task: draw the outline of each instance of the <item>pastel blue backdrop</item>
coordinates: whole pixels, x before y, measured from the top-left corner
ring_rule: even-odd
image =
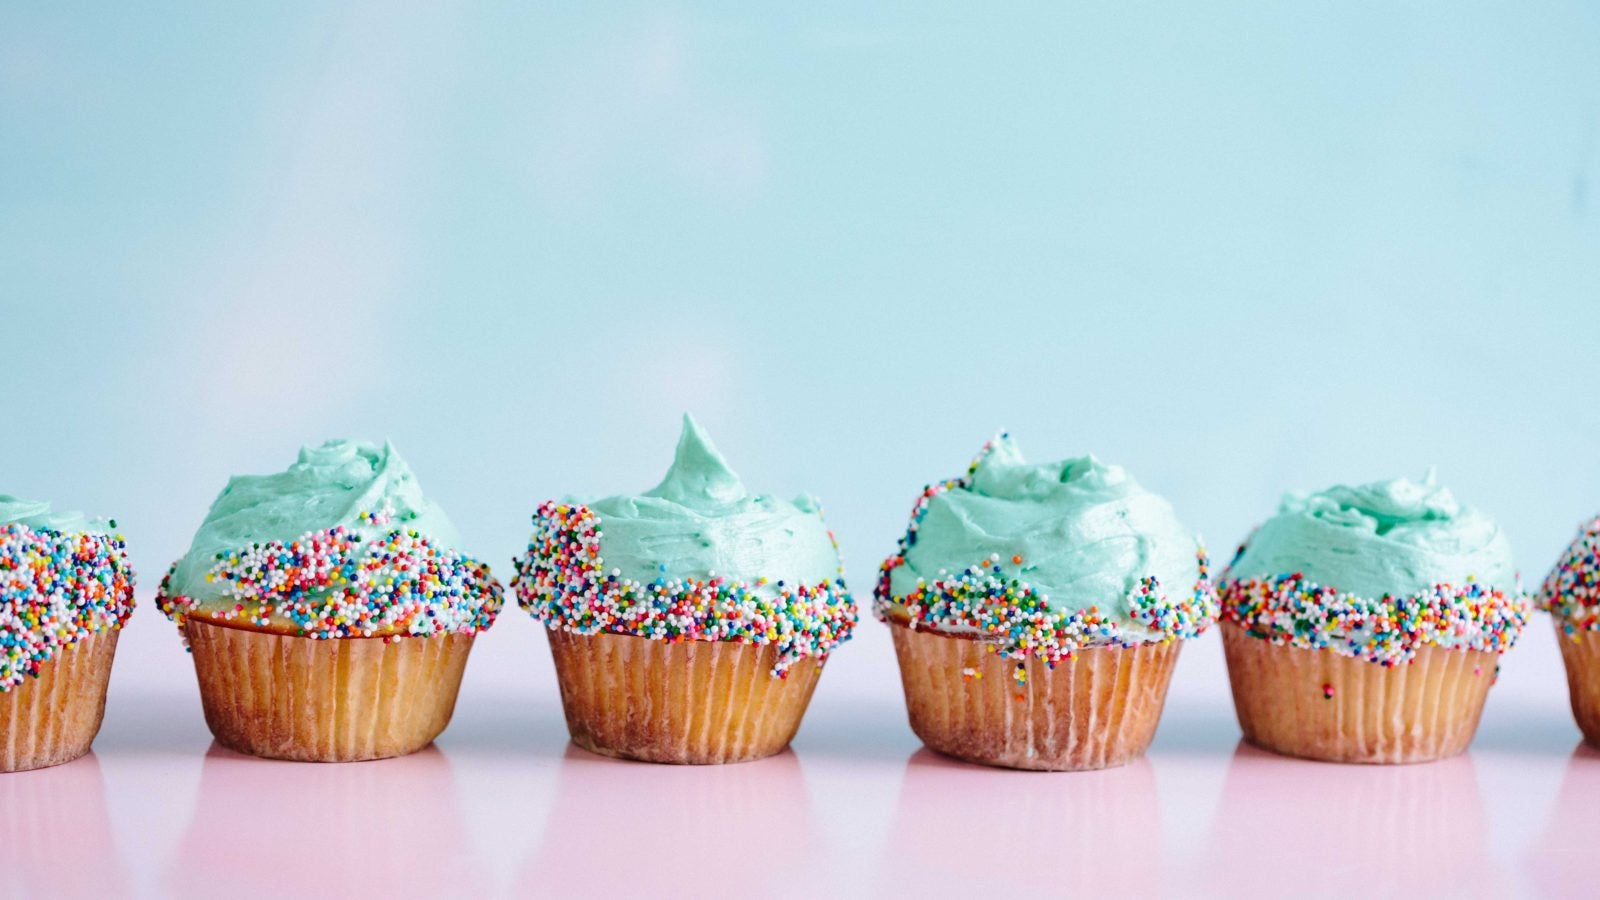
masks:
[[[7,374],[0,489],[118,517],[149,595],[230,473],[281,469],[301,444],[337,435],[392,438],[479,553],[507,576],[540,499],[646,488],[666,469],[681,412],[693,409],[752,487],[823,498],[862,600],[922,484],[955,473],[1000,426],[1041,459],[1093,450],[1166,495],[1221,556],[1290,489],[1438,470],[1442,481],[1504,522],[1530,582],[1543,575],[1582,518],[1600,510],[1594,389],[1600,366],[1600,8],[1592,4],[1030,4],[998,11],[966,4],[618,5],[603,9],[505,4],[289,3],[247,9],[237,4],[9,4],[0,10],[0,331]],[[118,689],[192,689],[175,636],[146,601],[119,662]],[[473,689],[549,678],[542,640],[511,610],[468,675]],[[828,702],[885,700],[896,690],[888,643],[870,620],[823,685]],[[1543,623],[1507,663],[1505,683],[1558,707],[1556,652]],[[1174,696],[1225,703],[1220,653],[1211,637],[1186,657]]]

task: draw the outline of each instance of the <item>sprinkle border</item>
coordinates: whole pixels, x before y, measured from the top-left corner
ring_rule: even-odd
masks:
[[[503,591],[487,566],[454,550],[442,550],[417,532],[396,529],[370,541],[341,526],[307,533],[290,542],[260,542],[219,555],[206,577],[208,582],[224,581],[224,596],[235,601],[233,607],[211,610],[192,598],[171,593],[171,580],[178,563],[167,571],[157,595],[157,605],[182,631],[189,615],[251,629],[315,639],[380,638],[386,643],[447,633],[476,634],[490,628],[503,604]],[[362,517],[373,524],[388,524],[382,515]]]
[[[705,579],[656,579],[648,583],[622,578],[618,569],[606,573],[601,553],[602,525],[600,517],[585,505],[548,501],[540,505],[532,518],[534,528],[526,553],[514,562],[517,573],[511,584],[523,608],[548,627],[585,635],[603,632],[668,641],[722,641],[775,646],[779,655],[771,675],[784,678],[791,666],[805,656],[824,661],[837,646],[850,639],[858,619],[857,608],[844,582],[842,568],[837,579],[812,585],[769,581],[737,582],[711,574]]]
[[[39,676],[42,666],[62,650],[93,634],[122,628],[135,607],[135,577],[122,536],[91,532],[65,532],[11,523],[0,527],[0,695]]]
[[[1600,516],[1580,526],[1578,536],[1566,550],[1543,582],[1536,598],[1537,605],[1556,619],[1563,633],[1574,639],[1583,631],[1600,631]]]
[[[1329,649],[1343,655],[1390,667],[1410,663],[1422,647],[1433,646],[1503,654],[1514,645],[1528,619],[1529,605],[1524,593],[1486,587],[1470,579],[1463,585],[1437,584],[1430,589],[1402,597],[1367,598],[1318,584],[1298,572],[1262,578],[1231,579],[1225,574],[1221,590],[1222,620],[1239,626],[1250,636],[1280,645],[1312,650]]]

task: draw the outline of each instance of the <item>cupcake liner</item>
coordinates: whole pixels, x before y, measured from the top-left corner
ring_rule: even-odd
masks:
[[[38,676],[0,694],[0,772],[14,772],[54,766],[75,760],[88,753],[103,719],[106,693],[120,628],[95,633],[58,650],[53,658],[43,664]]]
[[[1017,683],[1017,661],[995,653],[991,641],[911,627],[889,620],[900,666],[911,727],[930,749],[968,761],[1007,768],[1060,771],[1101,769],[1125,764],[1146,752],[1156,732],[1181,641],[1087,648],[1051,667],[1033,658],[1026,661],[1026,683]]]
[[[386,758],[412,753],[428,745],[449,723],[474,637],[462,634],[410,637],[389,644],[378,638],[315,639],[219,625],[190,616],[184,629],[191,645],[206,721],[218,742],[236,751],[262,757],[303,761],[339,762]]]
[[[1571,707],[1577,724],[1588,744],[1600,747],[1600,632],[1581,630],[1569,635],[1564,632],[1561,618],[1553,618],[1567,676]]]
[[[1358,763],[1416,763],[1452,756],[1465,750],[1475,733],[1488,692],[1494,681],[1498,659],[1496,653],[1423,646],[1412,661],[1391,667],[1339,654],[1331,649],[1312,650],[1278,645],[1252,636],[1232,622],[1222,622],[1224,647],[1238,718],[1246,740],[1262,748],[1290,756],[1327,761]]]
[[[785,678],[772,675],[779,653],[773,646],[724,641],[668,641],[608,633],[585,635],[547,628],[572,742],[594,753],[661,763],[708,764],[748,761],[774,755],[788,746],[798,729],[823,668],[817,658],[805,657],[791,665]]]

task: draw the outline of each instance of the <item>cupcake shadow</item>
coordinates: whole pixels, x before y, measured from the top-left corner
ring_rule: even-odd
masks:
[[[1173,886],[1164,884],[1161,826],[1155,771],[1149,759],[1142,756],[1123,766],[1093,771],[1054,773],[1001,769],[961,762],[922,747],[909,757],[877,886],[886,895],[969,893],[974,896],[1047,894],[1067,896],[1148,897],[1170,892]]]
[[[390,896],[480,896],[489,886],[472,858],[450,760],[436,746],[396,759],[350,763],[305,763],[264,760],[240,754],[214,743],[203,758],[197,806],[165,874],[165,893],[179,897]]]
[[[671,766],[602,757],[570,744],[560,761],[554,798],[541,841],[525,857],[512,892],[518,896],[598,897],[632,896],[699,897],[719,886],[756,897],[795,892],[798,868],[824,857],[800,760],[791,749],[758,761],[712,766]]]
[[[107,807],[105,785],[98,758],[92,753],[56,767],[0,775],[0,873],[0,891],[8,896],[86,898],[125,896],[132,890],[113,837]]]
[[[1589,896],[1595,892],[1594,836],[1600,832],[1600,805],[1595,801],[1600,795],[1600,750],[1586,744],[1579,744],[1568,760],[1556,800],[1549,818],[1536,841],[1524,855],[1524,865],[1539,893],[1545,896]]]
[[[1303,761],[1267,752],[1240,741],[1229,763],[1222,798],[1209,832],[1206,870],[1214,880],[1205,887],[1219,895],[1346,897],[1352,893],[1379,896],[1486,896],[1503,894],[1506,883],[1490,852],[1488,820],[1471,753],[1416,765],[1380,766]]]

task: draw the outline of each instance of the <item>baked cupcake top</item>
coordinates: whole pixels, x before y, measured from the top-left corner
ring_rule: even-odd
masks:
[[[982,634],[997,642],[1002,653],[1018,659],[1034,654],[1052,664],[1084,647],[1119,646],[1194,637],[1216,618],[1216,605],[1203,548],[1163,498],[1144,489],[1122,467],[1106,464],[1091,455],[1043,464],[1028,464],[1011,438],[1003,433],[985,446],[963,477],[927,487],[915,505],[910,525],[897,550],[882,566],[875,609],[880,618],[953,633]]]
[[[814,498],[803,497],[790,501],[748,491],[704,432],[687,414],[672,466],[661,483],[643,494],[614,496],[586,503],[572,499],[542,503],[533,517],[534,530],[527,553],[515,563],[519,574],[512,584],[523,607],[548,626],[585,634],[604,632],[665,640],[733,641],[777,645],[779,675],[803,655],[822,658],[851,635],[857,612],[844,583],[837,545]]]
[[[1539,606],[1555,616],[1564,632],[1572,636],[1581,631],[1600,631],[1600,516],[1579,527],[1579,534],[1544,581],[1538,595]]]
[[[122,536],[113,534],[115,523],[72,512],[53,512],[49,503],[25,500],[0,494],[0,692],[7,691],[38,675],[41,667],[63,649],[91,635],[121,627],[133,610],[135,579]]]
[[[1520,589],[1510,547],[1500,527],[1485,514],[1459,503],[1430,473],[1422,482],[1401,479],[1285,496],[1278,512],[1247,539],[1222,580],[1223,616],[1260,637],[1303,648],[1331,647],[1344,654],[1390,665],[1410,660],[1423,645],[1501,652],[1511,647],[1526,620],[1527,602]]]
[[[437,505],[425,498],[413,473],[392,446],[335,439],[315,448],[305,447],[287,471],[270,475],[234,476],[214,502],[185,555],[170,569],[157,597],[160,608],[181,626],[187,616],[235,626],[317,638],[425,636],[444,633],[474,633],[490,627],[502,603],[500,587],[486,566],[460,553],[455,526]]]

